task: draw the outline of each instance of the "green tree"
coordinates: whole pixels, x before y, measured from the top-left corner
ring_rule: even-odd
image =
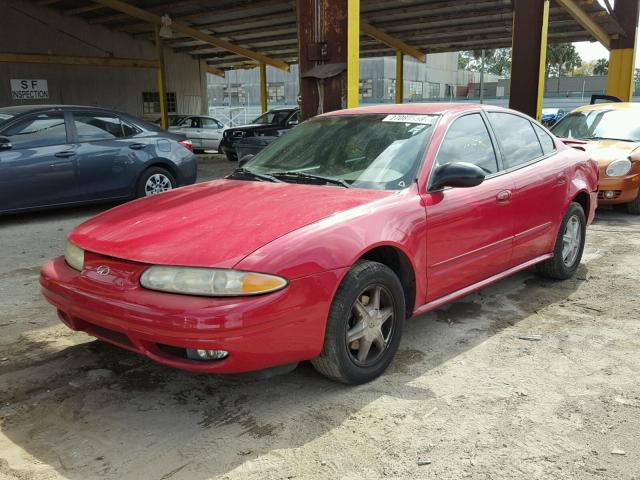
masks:
[[[593,71],[594,75],[601,75],[603,76],[608,74],[608,69],[609,63],[607,59],[603,58],[596,60],[596,62]]]
[[[504,76],[509,76],[511,68],[511,49],[507,48],[501,49],[484,49],[485,72],[497,75]],[[458,64],[460,69],[472,71],[480,71],[482,60],[482,50],[473,50],[471,51],[464,51],[459,53]]]
[[[560,44],[553,44],[548,46],[547,51],[546,65],[547,67],[547,76],[556,76],[561,77],[563,73],[572,72],[577,67],[582,66],[582,60],[575,47],[569,43],[564,43]]]

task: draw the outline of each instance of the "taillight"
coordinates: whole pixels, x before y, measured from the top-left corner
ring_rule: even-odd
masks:
[[[181,145],[185,148],[192,152],[193,152],[193,145],[191,140],[186,139],[184,140],[180,140],[179,143]]]

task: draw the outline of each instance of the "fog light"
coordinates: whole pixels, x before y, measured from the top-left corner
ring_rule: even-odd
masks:
[[[605,191],[604,193],[604,197],[607,199],[613,199],[615,196],[615,191]]]
[[[186,349],[188,359],[209,361],[212,360],[220,360],[226,358],[229,354],[229,352],[222,350]]]

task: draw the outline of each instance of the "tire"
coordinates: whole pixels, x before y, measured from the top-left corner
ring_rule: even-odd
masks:
[[[228,161],[234,162],[238,162],[237,155],[230,152],[226,152],[225,154]]]
[[[580,263],[584,248],[585,243],[586,221],[585,213],[579,203],[571,203],[564,216],[559,229],[554,248],[553,257],[536,265],[537,271],[540,275],[549,278],[563,280],[572,277],[576,271]],[[569,242],[565,243],[565,238],[571,240],[573,236],[573,242]],[[579,238],[575,237],[579,234]]]
[[[640,190],[639,192],[635,199],[628,203],[626,205],[627,212],[634,215],[640,215]]]
[[[176,188],[177,183],[173,175],[167,170],[161,167],[150,167],[142,173],[138,181],[136,192],[136,197],[139,198],[153,195]]]
[[[378,262],[366,261],[358,261],[347,274],[338,288],[330,308],[326,326],[323,350],[319,356],[310,361],[319,373],[333,380],[348,384],[361,384],[371,381],[383,373],[392,360],[399,346],[405,314],[405,305],[403,288],[398,278],[390,268]],[[365,345],[370,345],[366,352],[360,348]],[[354,340],[348,341],[348,332]],[[378,308],[375,307],[376,295]]]

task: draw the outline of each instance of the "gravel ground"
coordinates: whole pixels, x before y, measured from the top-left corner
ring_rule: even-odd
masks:
[[[247,381],[175,371],[64,328],[51,308],[40,296],[37,283],[40,264],[61,252],[66,233],[78,223],[107,207],[100,206],[0,218],[0,478],[19,479],[257,479],[373,478],[504,479],[640,479],[640,337],[638,284],[640,279],[640,218],[606,210],[599,211],[595,224],[590,228],[583,263],[574,279],[560,283],[541,279],[528,270],[445,307],[407,322],[399,354],[386,374],[370,384],[351,388],[324,380],[306,363],[290,374],[263,381]],[[231,170],[235,166],[217,155],[201,158],[203,179],[215,178]]]

